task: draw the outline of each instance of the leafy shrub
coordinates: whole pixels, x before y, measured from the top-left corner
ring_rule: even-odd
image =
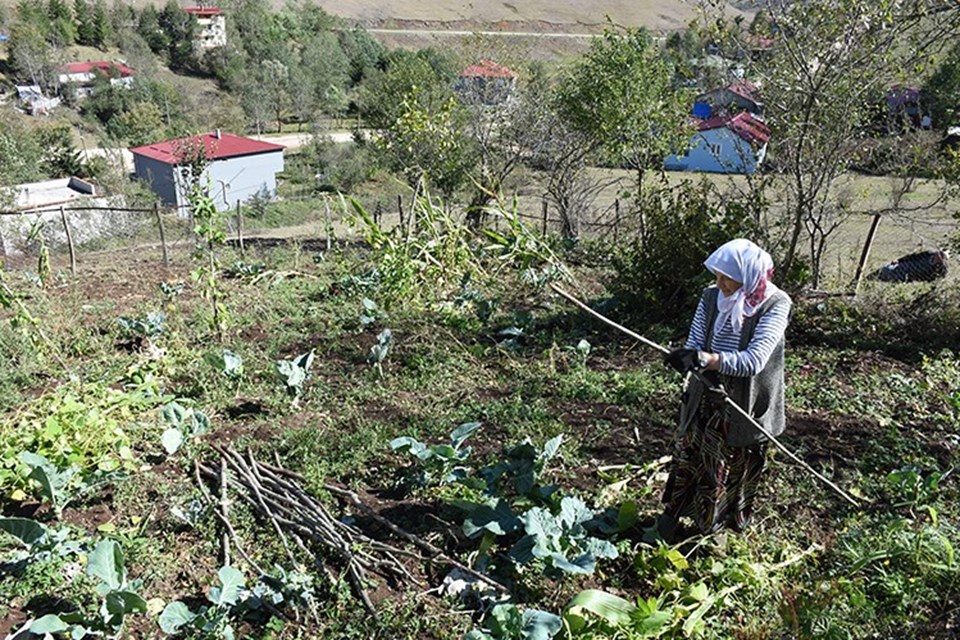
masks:
[[[82,385],[64,385],[30,403],[11,419],[0,424],[0,490],[7,493],[28,488],[29,465],[20,459],[20,454],[27,451],[40,455],[58,470],[76,466],[81,474],[98,470],[107,472],[133,466],[137,424],[154,422],[150,411],[163,400],[147,387],[123,391],[111,388],[103,384],[95,383]]]
[[[736,237],[757,237],[749,205],[735,200],[723,201],[711,183],[703,182],[698,185],[685,182],[664,194],[654,194],[645,199],[636,215],[642,222],[638,235],[623,246],[615,248],[611,259],[612,273],[606,283],[627,314],[636,321],[647,325],[665,321],[689,321],[704,285],[710,281],[703,263],[710,253],[722,244]]]

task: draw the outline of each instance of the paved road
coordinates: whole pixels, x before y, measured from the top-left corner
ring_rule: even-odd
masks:
[[[453,30],[407,29],[366,28],[366,32],[375,34],[398,35],[443,36],[457,36],[462,37],[476,35],[486,36],[556,38],[589,39],[597,36],[596,34],[580,33],[529,32],[519,31],[477,31]]]

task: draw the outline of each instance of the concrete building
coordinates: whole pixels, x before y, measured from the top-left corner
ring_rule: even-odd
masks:
[[[276,192],[276,174],[284,169],[283,150],[284,146],[217,131],[210,133],[131,148],[135,177],[146,182],[163,203],[186,211],[188,185],[179,169],[192,148],[198,149],[202,147],[207,165],[199,183],[208,185],[218,210],[226,210],[240,202],[245,202],[256,196],[273,197]]]
[[[196,26],[194,46],[198,51],[204,51],[227,45],[227,38],[225,17],[220,9],[215,7],[189,7],[184,10],[195,18]]]

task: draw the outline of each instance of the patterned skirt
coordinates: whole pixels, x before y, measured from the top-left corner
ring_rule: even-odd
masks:
[[[702,533],[714,533],[727,524],[738,531],[744,530],[749,524],[753,508],[753,502],[764,470],[767,446],[766,442],[746,447],[733,447],[726,444],[727,426],[722,403],[707,393],[703,397],[697,416],[683,436],[677,441],[663,499],[666,514],[675,518],[690,517]]]

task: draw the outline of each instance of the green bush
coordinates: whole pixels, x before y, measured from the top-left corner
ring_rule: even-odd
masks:
[[[611,261],[612,269],[607,285],[629,317],[641,325],[679,321],[685,325],[694,312],[701,290],[711,280],[702,264],[712,251],[727,241],[738,237],[757,238],[757,231],[751,214],[752,208],[748,203],[735,200],[722,200],[714,185],[705,181],[698,184],[684,182],[670,190],[645,197],[637,212],[639,228],[636,236],[623,246],[615,248]]]

